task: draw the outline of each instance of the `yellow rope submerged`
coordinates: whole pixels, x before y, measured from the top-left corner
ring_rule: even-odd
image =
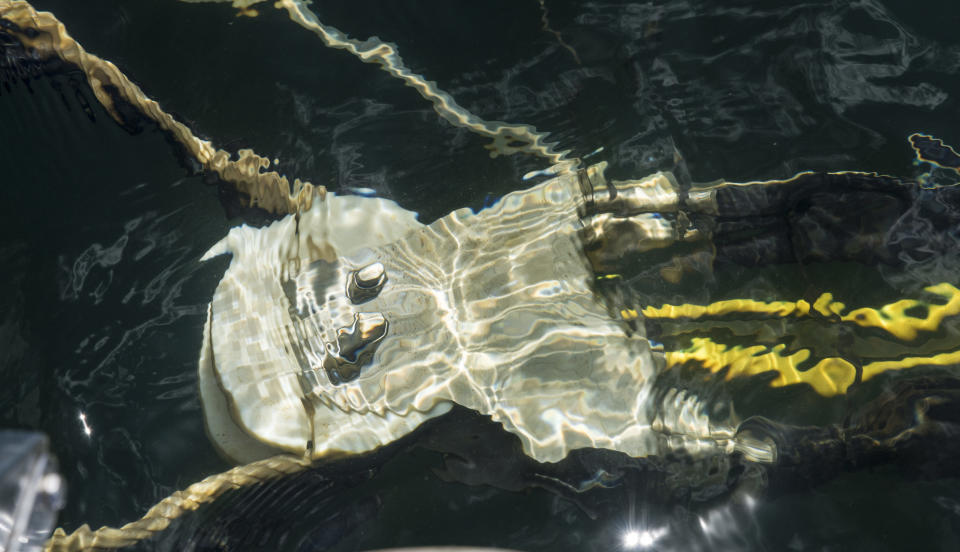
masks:
[[[641,314],[648,319],[696,319],[725,316],[733,314],[752,314],[779,317],[805,317],[814,312],[830,320],[851,323],[867,328],[878,328],[901,340],[914,340],[921,331],[930,332],[935,331],[946,317],[960,315],[960,290],[949,283],[941,283],[925,288],[926,292],[945,298],[945,304],[936,304],[910,299],[904,299],[878,308],[860,308],[843,315],[846,308],[844,303],[834,300],[831,293],[823,293],[812,305],[805,300],[765,302],[747,299],[736,299],[720,301],[705,306],[686,304],[644,308],[640,312],[630,309],[621,310],[621,316],[626,319],[636,318]],[[913,309],[925,311],[925,317],[913,316],[908,313]]]
[[[866,328],[877,328],[902,341],[913,341],[923,332],[935,332],[946,318],[960,314],[960,290],[948,282],[926,287],[925,292],[944,298],[945,302],[941,304],[905,299],[877,308],[860,308],[845,314],[846,306],[833,298],[831,293],[823,293],[812,305],[806,300],[765,302],[745,299],[720,301],[704,306],[687,304],[645,308],[640,311],[629,309],[621,310],[621,316],[628,320],[644,317],[655,320],[680,319],[698,320],[741,314],[759,315],[781,318],[819,315],[828,321],[853,324]],[[769,385],[776,387],[800,383],[807,383],[819,394],[828,397],[845,393],[856,380],[856,367],[848,360],[838,357],[821,358],[813,367],[803,370],[798,368],[812,356],[807,348],[784,354],[787,345],[779,344],[771,348],[760,345],[747,347],[723,345],[705,337],[693,337],[689,348],[665,353],[668,369],[694,360],[713,374],[726,369],[726,380],[774,371],[779,374]],[[867,363],[862,366],[861,382],[888,371],[908,369],[919,366],[960,364],[960,351],[949,351],[927,356],[913,356]]]

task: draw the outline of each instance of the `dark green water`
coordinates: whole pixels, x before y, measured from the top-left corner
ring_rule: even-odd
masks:
[[[906,137],[919,130],[960,146],[960,8],[953,2],[717,2],[609,3],[547,1],[550,25],[564,40],[543,29],[537,0],[495,2],[325,2],[313,7],[321,20],[357,38],[376,36],[397,44],[407,63],[483,118],[535,125],[581,156],[603,145],[610,177],[637,177],[671,164],[676,150],[694,182],[783,178],[802,170],[864,170],[915,178],[927,169],[916,165]],[[164,135],[148,123],[133,134],[117,126],[96,101],[79,73],[70,72],[0,85],[0,161],[3,167],[0,208],[0,402],[0,426],[36,428],[49,434],[69,485],[69,502],[60,519],[63,527],[123,525],[178,488],[228,468],[204,435],[195,374],[205,310],[227,260],[199,263],[198,258],[232,226],[245,221],[222,207],[217,186],[183,162]],[[255,489],[183,521],[144,550],[354,550],[394,545],[475,544],[530,550],[617,550],[625,527],[695,527],[712,512],[727,534],[693,539],[686,549],[811,550],[950,550],[960,548],[960,480],[915,478],[909,466],[895,464],[841,475],[818,486],[764,498],[749,512],[729,513],[722,501],[693,511],[681,500],[647,499],[643,485],[583,504],[556,489],[503,483],[518,466],[489,458],[472,485],[437,476],[444,460],[430,432],[416,445],[352,464],[345,462],[270,489]],[[442,122],[420,97],[378,69],[330,49],[265,3],[258,18],[239,18],[227,4],[182,4],[171,0],[35,0],[35,8],[54,12],[86,50],[115,63],[151,97],[219,147],[232,151],[245,147],[279,160],[284,172],[338,190],[369,187],[432,220],[460,206],[480,207],[523,184],[520,176],[544,164],[531,157],[488,158],[483,139]],[[823,406],[801,391],[769,395],[759,411],[782,408],[784,417],[843,412],[843,400]],[[851,289],[867,286],[872,275],[843,269],[815,279]],[[505,446],[480,428],[485,440],[470,450],[478,459]],[[470,434],[455,421],[438,427],[437,434]]]

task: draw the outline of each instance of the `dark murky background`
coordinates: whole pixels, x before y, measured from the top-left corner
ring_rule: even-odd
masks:
[[[544,31],[537,0],[378,2],[321,2],[313,7],[320,19],[358,39],[375,35],[397,44],[407,63],[483,118],[533,124],[581,156],[603,145],[612,177],[641,176],[672,162],[674,148],[682,154],[692,181],[784,178],[802,170],[865,170],[914,177],[921,171],[905,138],[918,130],[960,146],[960,9],[954,1],[786,2],[782,1],[598,3],[546,1],[552,33]],[[0,426],[36,428],[48,432],[69,484],[69,504],[60,517],[63,527],[122,525],[174,490],[227,468],[204,436],[195,372],[205,308],[227,261],[197,262],[203,252],[242,219],[227,217],[214,187],[183,163],[163,134],[147,124],[131,135],[107,116],[77,73],[0,85],[0,268]],[[488,158],[482,139],[440,121],[425,101],[388,75],[322,43],[265,3],[251,20],[224,4],[184,4],[168,0],[34,0],[35,8],[53,11],[85,49],[116,64],[162,106],[230,152],[245,146],[280,161],[284,172],[338,190],[369,187],[432,220],[456,207],[478,207],[522,185],[520,175],[544,165],[532,157]],[[368,464],[311,474],[308,480],[234,499],[248,509],[246,518],[215,508],[145,548],[245,549],[346,550],[391,545],[448,544],[496,545],[526,550],[616,549],[623,529],[651,519],[691,515],[678,505],[637,507],[643,497],[623,502],[622,515],[592,518],[588,510],[541,488],[515,491],[444,481],[431,470],[443,463],[438,453],[416,447]],[[725,549],[855,550],[956,549],[960,546],[960,481],[916,481],[900,467],[848,474],[807,491],[763,499],[751,515],[725,521],[732,536],[714,543]],[[790,391],[782,409],[820,409],[807,394]],[[271,508],[285,513],[257,525]]]

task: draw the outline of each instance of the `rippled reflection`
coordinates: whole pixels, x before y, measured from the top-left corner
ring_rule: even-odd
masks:
[[[151,97],[114,65],[84,50],[53,17],[20,2],[1,1],[4,79],[67,70],[88,84],[57,85],[92,124],[114,121],[131,133],[153,124],[193,168],[215,176],[225,205],[240,204],[256,226],[194,232],[213,210],[196,210],[199,182],[177,179],[160,195],[141,182],[124,188],[131,212],[124,221],[65,245],[56,258],[58,298],[64,304],[134,313],[69,334],[73,361],[55,371],[63,407],[28,396],[16,423],[52,414],[79,436],[75,478],[118,495],[101,515],[112,525],[137,516],[176,487],[183,487],[129,527],[58,535],[57,546],[126,545],[161,530],[162,548],[247,546],[258,538],[296,539],[301,549],[335,547],[390,516],[390,482],[429,502],[448,487],[423,490],[438,481],[470,484],[464,503],[520,504],[519,489],[544,500],[525,512],[563,513],[555,532],[569,549],[585,549],[572,526],[621,523],[603,542],[627,549],[687,550],[765,547],[756,513],[779,498],[853,471],[896,464],[932,479],[955,473],[950,437],[956,429],[957,301],[957,153],[949,142],[914,128],[880,132],[863,120],[878,105],[941,113],[950,100],[956,49],[931,43],[880,3],[699,8],[677,1],[654,5],[528,3],[545,49],[506,67],[492,82],[481,69],[429,81],[435,63],[379,37],[360,41],[321,21],[330,7],[285,0],[275,5],[316,42],[379,68],[377,86],[406,85],[427,102],[449,143],[445,154],[393,171],[368,172],[371,154],[357,139],[360,122],[392,117],[389,103],[357,98],[328,110],[293,78],[276,89],[295,100],[297,124],[279,130],[298,169],[323,164],[297,126],[332,135],[339,174],[313,183],[284,176],[272,149],[217,147]],[[475,147],[512,169],[487,191],[483,178],[463,170],[443,185],[465,193],[422,219],[381,196],[396,181],[433,181],[431,170]],[[233,0],[246,30],[277,25],[267,2]],[[202,408],[213,447],[240,467],[224,471],[211,454],[194,466]],[[393,480],[388,476],[410,451],[437,453]],[[553,545],[521,528],[507,538],[543,550]],[[227,233],[204,257],[233,256],[218,285],[222,261],[198,267],[194,260]],[[19,244],[0,252],[15,268],[30,247]],[[82,494],[72,524],[94,510],[92,493]],[[327,527],[290,537],[300,516]],[[162,195],[181,199],[158,210],[139,203]],[[855,164],[854,148],[872,151],[872,166]],[[237,122],[256,119],[259,107],[237,110]],[[763,22],[754,33],[731,30],[750,20]],[[170,521],[213,501],[195,518]],[[137,391],[153,400],[142,408],[130,394]],[[608,96],[627,91],[633,108]],[[10,340],[12,352],[23,355],[25,341]],[[693,183],[722,175],[745,180]],[[860,170],[907,174],[902,180]],[[351,492],[361,500],[339,509]],[[14,297],[12,314],[26,311]],[[883,144],[893,134],[900,149]]]

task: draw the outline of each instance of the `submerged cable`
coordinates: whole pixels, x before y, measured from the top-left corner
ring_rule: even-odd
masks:
[[[124,120],[117,108],[117,103],[127,102],[167,132],[206,170],[211,171],[249,197],[249,205],[278,214],[294,213],[309,208],[315,191],[322,196],[326,192],[323,187],[296,178],[292,183],[284,176],[274,171],[265,171],[271,166],[271,161],[249,149],[241,149],[235,155],[214,146],[211,141],[198,138],[188,127],[163,110],[159,104],[148,96],[112,63],[89,53],[69,35],[62,23],[52,13],[36,11],[28,2],[20,0],[0,0],[0,18],[10,23],[4,30],[41,57],[57,57],[83,71],[97,100],[118,123],[123,124]]]
[[[534,126],[485,120],[459,105],[451,95],[439,88],[437,84],[415,73],[404,64],[396,46],[373,37],[363,41],[354,40],[334,27],[323,24],[313,12],[307,8],[308,2],[303,0],[277,0],[276,7],[286,10],[293,21],[316,34],[328,47],[345,50],[365,63],[376,63],[392,77],[402,80],[404,84],[413,88],[425,99],[431,102],[438,115],[454,126],[463,128],[492,140],[486,147],[493,157],[521,152],[540,156],[555,164],[562,164],[566,169],[577,166],[577,161],[566,159],[569,150],[558,151],[554,149],[554,144],[546,140],[548,134],[538,131]]]
[[[493,140],[484,147],[489,150],[491,157],[521,153],[539,156],[549,161],[553,166],[545,172],[550,175],[556,175],[579,167],[579,159],[567,159],[568,150],[555,150],[555,143],[547,141],[548,133],[539,131],[531,125],[506,123],[501,121],[488,121],[472,113],[461,105],[448,93],[439,88],[435,82],[426,80],[424,76],[414,73],[403,61],[396,45],[373,37],[362,41],[354,39],[337,29],[321,22],[316,14],[308,8],[309,0],[276,0],[275,7],[286,10],[291,20],[318,36],[327,47],[344,50],[365,63],[376,63],[391,76],[402,81],[431,103],[436,113],[448,123]],[[180,0],[188,3],[229,2],[240,11],[238,15],[257,15],[251,7],[265,0]],[[579,64],[579,57],[546,22],[544,13],[544,29],[555,34],[562,45],[572,52]]]
[[[234,468],[225,472],[211,476],[180,491],[175,492],[155,505],[140,519],[118,528],[103,527],[92,531],[86,523],[68,535],[59,527],[44,546],[44,552],[76,552],[84,550],[110,549],[129,546],[146,539],[165,529],[177,518],[215,500],[227,492],[299,472],[310,466],[309,460],[290,455],[281,455]]]

